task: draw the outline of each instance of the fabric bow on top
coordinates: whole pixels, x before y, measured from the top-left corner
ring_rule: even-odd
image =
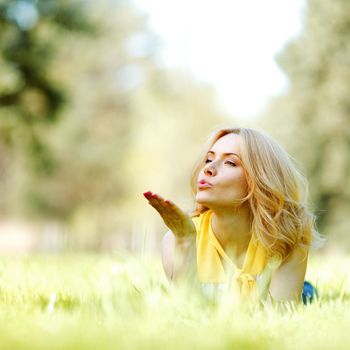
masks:
[[[235,285],[239,292],[240,296],[244,299],[248,297],[255,297],[259,298],[266,295],[273,271],[278,267],[280,263],[278,259],[267,259],[266,251],[264,248],[253,235],[249,243],[242,268],[240,270],[228,256],[218,241],[212,229],[211,225],[212,211],[208,210],[197,217],[192,218],[197,230],[196,248],[197,250],[197,273],[199,281],[203,283],[227,283]],[[226,272],[223,264],[223,262],[226,268]]]

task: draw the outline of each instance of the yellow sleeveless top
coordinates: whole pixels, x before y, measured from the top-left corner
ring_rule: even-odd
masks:
[[[242,268],[240,270],[228,256],[216,238],[211,226],[211,221],[213,213],[210,209],[198,216],[192,218],[196,228],[197,233],[196,240],[197,266],[197,277],[202,284],[227,284],[237,290],[242,298],[251,297],[261,298],[266,296],[273,272],[279,265],[279,261],[272,259],[268,261],[266,252],[262,245],[252,235],[246,254]],[[224,262],[224,266],[221,260],[221,258]]]

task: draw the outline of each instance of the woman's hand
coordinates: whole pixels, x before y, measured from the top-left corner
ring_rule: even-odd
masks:
[[[193,238],[196,236],[196,229],[194,224],[189,215],[183,211],[172,202],[168,200],[166,200],[160,196],[150,191],[143,193],[143,194],[149,202],[149,204],[155,208],[158,212],[162,218],[165,224],[172,232],[180,242],[182,239]]]

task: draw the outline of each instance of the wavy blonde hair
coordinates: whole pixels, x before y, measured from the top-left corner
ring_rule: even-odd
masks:
[[[297,246],[309,247],[312,242],[323,240],[315,228],[315,217],[312,212],[308,210],[306,206],[308,186],[307,180],[297,169],[288,153],[274,140],[264,133],[248,128],[230,128],[219,130],[211,136],[201,157],[193,170],[191,178],[191,184],[193,195],[197,193],[197,181],[199,173],[205,164],[205,158],[207,153],[217,140],[230,133],[240,135],[242,140],[241,153],[242,164],[248,186],[248,195],[240,200],[241,204],[248,201],[251,212],[251,231],[266,250],[269,256],[277,256],[283,260]],[[209,209],[197,203],[191,216],[197,216]]]

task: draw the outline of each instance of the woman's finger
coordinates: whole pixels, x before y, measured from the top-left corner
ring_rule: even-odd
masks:
[[[173,216],[175,216],[179,219],[183,219],[188,216],[187,214],[182,211],[179,207],[172,202],[168,200],[165,201],[167,210],[172,212]]]
[[[182,211],[179,207],[175,205],[172,201],[164,199],[163,197],[155,193],[148,191],[143,194],[148,200],[150,205],[159,213],[162,218],[164,222],[170,229],[174,230],[181,230],[184,222],[188,217],[188,215]]]
[[[173,209],[168,206],[170,205],[166,203],[166,202],[162,197],[158,195],[152,194],[149,200],[149,204],[156,210],[157,210],[165,222],[167,226],[170,225],[172,226],[179,220],[178,215]]]
[[[146,199],[150,201],[164,200],[161,196],[157,194],[150,191],[146,191],[148,192],[144,192],[143,194]]]
[[[165,214],[165,209],[163,204],[162,206],[162,203],[157,200],[156,200],[152,198],[152,199],[149,200],[149,204],[155,209],[162,215],[163,214]]]
[[[165,199],[159,195],[151,192],[152,191],[147,191],[149,192],[144,193],[144,195],[149,201],[149,203],[157,209],[164,210],[166,210],[168,206]]]
[[[143,194],[145,198],[149,200],[151,198],[152,194],[152,192],[150,191],[146,191],[148,192],[144,192]]]

